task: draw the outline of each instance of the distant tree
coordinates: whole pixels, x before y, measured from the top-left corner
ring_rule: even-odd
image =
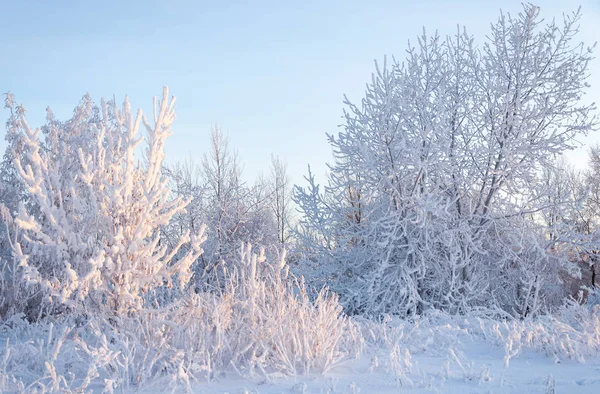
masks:
[[[194,267],[197,290],[203,289],[208,290],[220,287],[223,269],[232,270],[240,260],[240,251],[243,243],[248,243],[260,248],[267,248],[277,243],[278,233],[275,218],[270,206],[272,187],[268,179],[259,177],[254,185],[249,185],[243,180],[242,167],[237,154],[231,151],[227,136],[217,126],[211,130],[209,150],[203,157],[200,165],[196,165],[192,160],[168,166],[166,170],[175,193],[178,197],[191,200],[187,210],[175,216],[169,227],[163,229],[163,237],[170,246],[183,233],[194,228],[201,223],[207,223],[207,239],[203,246],[205,252]]]
[[[581,195],[586,191],[584,204],[578,211],[578,220],[579,228],[584,240],[582,247],[584,257],[589,266],[591,273],[590,282],[585,284],[595,288],[598,284],[597,276],[600,259],[600,145],[590,147],[589,152],[588,167],[583,175],[580,188]]]
[[[241,203],[240,198],[244,192],[243,189],[244,185],[241,179],[242,170],[236,154],[229,151],[229,144],[227,138],[220,129],[214,128],[211,132],[211,141],[209,153],[204,155],[202,162],[202,172],[208,194],[208,207],[211,218],[209,226],[216,236],[215,240],[216,244],[211,253],[218,262],[231,251],[228,248],[237,233]]]
[[[172,224],[178,226],[178,234],[183,234],[187,230],[194,232],[202,225],[204,218],[203,196],[206,191],[202,182],[202,169],[190,158],[181,162],[177,162],[172,165],[164,167],[164,171],[170,182],[170,187],[174,195],[178,196],[186,200],[190,200],[190,204],[186,207],[186,211],[178,214],[173,219]],[[174,241],[170,240],[171,244]]]
[[[287,171],[287,164],[278,157],[273,155],[271,158],[271,175],[270,180],[272,189],[271,202],[271,208],[275,218],[277,229],[277,238],[279,244],[284,245],[288,242],[290,235],[289,231],[291,224],[291,189],[290,180]]]

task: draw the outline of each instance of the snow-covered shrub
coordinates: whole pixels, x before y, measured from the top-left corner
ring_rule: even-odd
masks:
[[[283,260],[274,264],[265,261],[263,252],[256,255],[247,244],[240,252],[241,263],[231,272],[225,273],[225,283],[221,292],[191,293],[179,301],[161,309],[141,310],[133,317],[120,317],[115,327],[98,328],[98,332],[106,333],[121,354],[115,361],[114,370],[119,372],[117,379],[122,385],[137,384],[151,378],[166,377],[185,384],[198,379],[211,379],[221,372],[234,370],[246,377],[261,376],[268,379],[279,374],[290,375],[326,372],[341,362],[357,356],[362,348],[362,339],[356,326],[344,316],[335,296],[323,290],[314,302],[309,299],[302,283],[289,278]]]
[[[248,244],[239,251],[240,262],[233,271],[224,274],[226,283],[220,292],[198,293],[191,291],[180,299],[159,308],[142,308],[133,313],[114,316],[109,320],[100,315],[88,317],[82,324],[70,315],[30,324],[21,316],[14,315],[0,327],[0,338],[6,345],[0,347],[0,390],[37,392],[71,392],[104,387],[105,392],[121,389],[169,387],[190,390],[192,384],[217,378],[223,373],[237,373],[246,378],[257,377],[267,379],[300,374],[325,373],[342,362],[359,356],[364,345],[359,327],[344,315],[335,295],[322,290],[316,300],[310,300],[302,283],[289,276],[283,257],[278,261],[266,262],[262,251],[254,254]]]
[[[0,259],[0,321],[20,311],[24,311],[30,298],[25,284],[21,279],[21,274],[18,261],[12,258],[10,251],[11,242],[16,242],[16,238],[10,239],[10,233],[16,233],[16,226],[12,219],[10,212],[6,206],[0,204],[0,211],[1,219],[4,225],[5,232],[0,233],[0,246],[3,255]]]
[[[533,351],[551,357],[556,362],[568,359],[583,362],[600,357],[600,313],[576,302],[566,306],[554,317],[498,320],[468,316],[460,316],[429,310],[414,320],[389,317],[377,322],[359,317],[349,319],[335,314],[340,308],[329,297],[316,304],[305,301],[301,287],[291,294],[280,290],[279,279],[250,280],[254,257],[250,253],[246,273],[231,279],[243,290],[238,293],[228,290],[221,293],[191,293],[189,297],[160,309],[143,309],[129,316],[118,316],[112,324],[101,318],[90,318],[83,326],[75,324],[73,318],[60,317],[60,321],[45,320],[31,325],[22,317],[12,316],[0,329],[0,390],[24,392],[80,392],[84,389],[109,392],[131,389],[161,391],[170,388],[174,390],[191,389],[208,381],[219,381],[238,372],[243,378],[262,381],[298,374],[323,372],[338,362],[355,357],[365,347],[363,354],[372,359],[370,371],[395,376],[397,384],[420,387],[428,382],[421,374],[419,361],[433,357],[444,361],[439,378],[448,379],[449,369],[455,369],[463,379],[489,381],[489,370],[477,368],[470,360],[470,351],[486,349],[486,354],[504,356],[504,364],[507,368],[526,351]],[[264,270],[277,272],[276,268],[257,258],[257,273]],[[281,279],[289,284],[284,272]],[[362,359],[358,365],[365,367]]]
[[[224,275],[227,281],[221,292],[196,293],[191,291],[179,300],[160,308],[143,308],[131,314],[114,316],[111,322],[101,316],[92,316],[81,326],[69,324],[70,318],[61,317],[60,335],[49,334],[53,326],[47,320],[32,325],[13,317],[4,326],[0,339],[9,341],[9,345],[0,349],[0,378],[5,387],[46,387],[47,391],[74,390],[80,387],[105,387],[106,391],[139,387],[162,387],[167,386],[189,388],[195,382],[216,379],[223,373],[237,373],[246,378],[258,377],[265,379],[301,374],[325,373],[342,362],[356,357],[362,352],[363,340],[357,325],[344,316],[335,296],[323,290],[314,302],[310,300],[302,283],[288,276],[284,261],[266,262],[263,253],[254,254],[248,244],[239,253],[240,262],[235,270]],[[55,339],[44,342],[49,336]]]
[[[563,359],[575,360],[582,363],[589,358],[597,358],[600,354],[600,309],[575,308],[569,307],[557,316],[546,315],[531,319],[508,321],[483,320],[478,322],[480,330],[475,330],[476,326],[472,326],[473,332],[480,332],[488,342],[493,342],[505,348],[505,363],[525,350],[532,350],[550,356],[558,363]]]
[[[0,337],[3,342],[0,346],[0,392],[56,393],[68,393],[86,390],[89,382],[82,378],[92,371],[95,366],[79,363],[76,354],[76,348],[73,338],[74,326],[46,321],[31,325],[25,320],[23,315],[16,314],[10,317],[0,329]]]
[[[587,293],[586,304],[590,309],[600,305],[600,288],[596,287],[592,288],[587,288]]]
[[[504,353],[504,365],[509,368],[511,360],[520,357],[525,351],[533,351],[552,358],[556,362],[563,360],[573,360],[582,363],[600,356],[600,308],[596,307],[591,309],[576,302],[571,302],[558,310],[555,316],[546,315],[524,319],[496,319],[485,317],[451,315],[447,313],[434,310],[429,310],[414,320],[387,317],[380,322],[360,318],[354,318],[361,330],[365,342],[367,354],[374,354],[379,360],[393,357],[392,352],[405,351],[414,356],[421,355],[448,358],[451,364],[462,365],[463,372],[470,373],[469,369],[463,359],[463,352],[473,345],[480,346],[492,346]]]
[[[171,248],[160,244],[160,229],[168,224],[172,217],[185,209],[186,201],[170,198],[166,181],[161,174],[165,140],[170,134],[175,115],[174,109],[175,99],[169,99],[168,89],[164,88],[162,99],[154,101],[153,116],[150,123],[140,110],[134,115],[127,98],[120,110],[115,102],[103,102],[97,108],[87,95],[75,110],[72,118],[65,122],[57,121],[49,110],[46,127],[36,130],[28,125],[23,107],[17,106],[12,99],[6,101],[12,113],[8,123],[13,137],[8,149],[15,151],[13,164],[26,195],[14,215],[16,239],[11,245],[13,257],[19,267],[19,280],[27,287],[30,298],[27,311],[31,319],[45,313],[56,313],[65,309],[108,310],[118,313],[142,307],[142,294],[154,288],[175,282],[182,287],[190,280],[190,267],[201,253],[203,227],[199,227],[196,234],[184,233]],[[142,123],[147,133],[143,162],[136,162],[136,149],[142,140],[137,134]],[[186,253],[178,255],[178,251],[186,242],[191,244]]]

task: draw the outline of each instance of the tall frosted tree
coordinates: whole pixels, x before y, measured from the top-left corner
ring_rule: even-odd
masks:
[[[305,215],[300,228],[309,259],[333,267],[331,286],[339,292],[348,311],[378,315],[382,313],[415,314],[432,307],[454,312],[464,312],[480,307],[499,308],[518,317],[536,313],[559,297],[559,272],[569,266],[564,255],[556,251],[560,236],[548,240],[546,227],[536,218],[548,205],[549,188],[543,188],[542,169],[554,166],[554,157],[575,146],[575,138],[595,128],[596,120],[592,114],[594,106],[579,103],[586,87],[591,51],[582,44],[573,44],[580,12],[566,16],[561,26],[554,22],[544,25],[535,6],[527,5],[517,17],[502,14],[493,25],[487,42],[479,48],[464,29],[449,37],[421,35],[407,51],[405,61],[378,64],[360,106],[346,100],[343,130],[328,138],[335,156],[326,186],[320,191],[311,176],[308,188],[295,188],[295,201]],[[571,203],[553,198],[553,204]]]

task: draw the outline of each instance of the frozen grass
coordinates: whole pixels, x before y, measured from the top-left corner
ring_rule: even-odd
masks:
[[[13,316],[0,327],[0,392],[61,392],[150,390],[197,391],[207,387],[218,388],[231,379],[275,388],[281,382],[295,381],[291,391],[311,392],[307,383],[319,376],[329,376],[327,384],[318,388],[331,392],[358,392],[373,375],[389,382],[390,388],[409,387],[419,391],[439,388],[454,380],[464,384],[488,385],[494,383],[509,389],[514,364],[534,354],[538,363],[570,363],[595,365],[600,357],[600,306],[587,306],[572,302],[553,315],[527,320],[500,320],[471,316],[453,316],[432,311],[413,321],[387,317],[379,322],[344,316],[334,294],[322,290],[314,300],[309,300],[304,283],[288,276],[284,262],[266,262],[263,253],[254,254],[249,246],[244,246],[238,267],[225,274],[226,282],[221,291],[210,293],[191,293],[165,306],[145,309],[128,316],[50,319],[31,325],[21,316]],[[544,380],[535,384],[551,390],[562,383],[542,369]],[[358,373],[362,383],[346,380]],[[491,357],[489,363],[479,363],[478,358]]]
[[[221,374],[233,371],[243,378],[271,380],[280,377],[325,373],[346,360],[359,357],[363,342],[358,326],[343,314],[336,297],[323,290],[314,301],[310,301],[303,284],[288,276],[283,262],[273,265],[266,263],[263,254],[255,255],[247,245],[242,250],[239,268],[228,274],[225,289],[219,293],[192,293],[163,308],[144,309],[130,316],[91,319],[79,326],[70,320],[54,324],[48,321],[30,326],[16,316],[4,325],[2,339],[6,341],[1,353],[0,391],[59,392],[81,391],[89,387],[102,387],[107,393],[117,389],[131,389],[143,387],[167,387],[191,390],[194,383],[212,381]]]
[[[464,316],[452,316],[437,312],[431,311],[415,321],[408,321],[386,318],[380,324],[362,319],[360,324],[366,344],[372,348],[391,349],[399,345],[407,349],[412,353],[426,353],[430,355],[436,355],[463,344],[478,341],[487,343],[504,349],[506,362],[524,351],[533,351],[558,360],[574,360],[583,364],[586,359],[600,357],[600,304],[590,307],[572,303],[558,311],[555,316],[545,315],[534,319],[518,320],[498,320],[487,318]]]
[[[549,373],[564,365],[567,372],[573,364],[597,366],[600,354],[600,307],[570,305],[555,316],[523,321],[508,321],[430,313],[415,321],[387,318],[380,322],[344,318],[334,297],[323,293],[311,303],[304,292],[295,290],[299,284],[279,274],[270,266],[260,263],[260,256],[250,255],[246,269],[229,276],[229,288],[221,294],[193,294],[163,309],[142,311],[135,316],[106,321],[94,319],[79,327],[73,320],[52,323],[48,321],[31,325],[15,316],[5,323],[1,334],[3,346],[0,352],[0,390],[11,392],[57,392],[154,390],[194,391],[227,389],[227,381],[273,389],[288,385],[292,392],[309,392],[317,386],[322,392],[350,392],[386,382],[388,389],[411,388],[418,391],[444,388],[451,391],[459,385],[487,388],[497,385],[507,392],[519,391],[512,382],[529,376],[515,373],[533,360],[539,365],[531,370],[537,374],[536,387],[552,392],[557,384],[566,385]],[[580,389],[599,382],[586,378],[571,382]],[[261,276],[254,276],[258,267],[263,268]]]

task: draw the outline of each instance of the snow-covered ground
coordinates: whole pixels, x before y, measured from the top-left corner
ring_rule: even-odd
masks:
[[[510,339],[501,344],[500,338],[486,338],[466,327],[445,325],[435,327],[417,328],[408,333],[403,330],[402,338],[387,338],[397,344],[391,349],[367,344],[365,351],[358,360],[350,361],[334,369],[324,376],[320,375],[298,376],[293,378],[244,380],[230,374],[216,377],[212,382],[193,385],[193,391],[199,393],[394,393],[402,392],[425,393],[600,393],[600,357],[580,358],[576,360],[561,356],[557,350],[547,347],[548,355],[539,349],[523,348],[524,344],[511,343]],[[568,344],[563,344],[565,354],[572,350]],[[526,343],[528,338],[520,338]]]
[[[335,366],[324,374],[317,371],[289,376],[272,368],[245,368],[224,365],[208,375],[199,368],[182,381],[180,371],[165,371],[141,380],[139,384],[123,382],[135,380],[131,373],[145,374],[143,365],[121,370],[114,392],[266,393],[391,393],[404,392],[425,393],[429,392],[452,393],[600,393],[600,339],[599,308],[587,309],[583,306],[570,310],[571,316],[541,318],[528,321],[500,321],[471,317],[453,317],[445,315],[430,315],[416,322],[389,319],[379,324],[360,319],[353,322],[357,326],[362,350],[358,356]],[[0,392],[44,392],[42,385],[49,392],[80,392],[85,376],[90,378],[85,392],[110,392],[107,375],[122,367],[113,353],[119,346],[87,339],[87,345],[80,341],[86,337],[56,326],[45,325],[34,328],[23,326],[3,330],[0,335]],[[93,368],[85,364],[80,348],[90,345],[86,353],[98,364]],[[23,382],[23,386],[14,385],[14,378]]]
[[[398,379],[384,367],[372,369],[368,357],[337,368],[326,376],[305,376],[267,381],[259,379],[251,382],[234,376],[225,375],[217,378],[212,382],[197,384],[192,387],[195,393],[266,393],[270,394],[289,393],[394,393],[402,392],[423,393],[600,393],[600,360],[590,360],[583,364],[570,360],[557,362],[533,352],[527,352],[510,361],[509,367],[504,368],[504,354],[502,350],[482,343],[468,345],[463,351],[455,351],[456,360],[449,351],[447,356],[416,355],[412,357],[410,371],[402,379]],[[156,392],[156,388],[149,388],[143,392]]]
[[[480,342],[465,345],[462,350],[439,347],[439,355],[418,354],[411,357],[409,371],[399,379],[384,365],[373,368],[370,357],[366,356],[356,361],[337,368],[325,376],[302,376],[267,381],[263,379],[248,381],[232,375],[223,375],[208,383],[195,384],[192,391],[199,393],[355,393],[395,393],[402,392],[425,393],[585,393],[600,393],[600,359],[594,359],[581,363],[571,360],[555,361],[539,353],[528,351],[511,360],[508,367],[504,368],[504,351],[488,344]],[[154,392],[156,388],[149,387],[145,392]]]

